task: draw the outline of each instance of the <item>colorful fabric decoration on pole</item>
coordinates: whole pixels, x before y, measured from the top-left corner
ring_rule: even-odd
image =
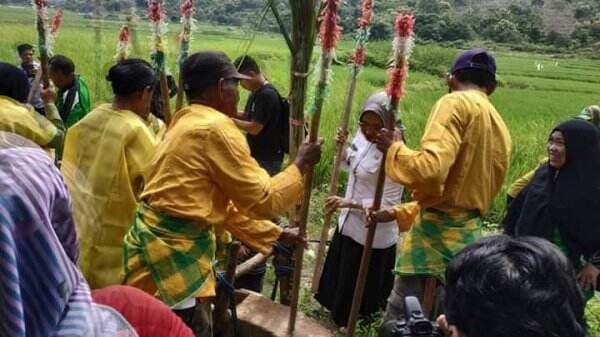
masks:
[[[63,11],[60,9],[58,9],[52,18],[50,26],[50,31],[47,38],[47,47],[48,55],[51,56],[53,55],[53,49],[55,41],[58,36],[59,30],[63,22]]]
[[[129,54],[130,32],[128,24],[124,24],[121,28],[119,32],[119,36],[117,46],[117,53],[115,56],[116,62],[120,62],[128,58]]]
[[[363,0],[361,16],[358,21],[358,28],[355,35],[355,46],[350,69],[350,77],[346,94],[343,113],[341,119],[339,128],[345,133],[348,129],[349,119],[352,109],[357,79],[360,70],[364,64],[366,53],[365,49],[369,36],[369,29],[373,14],[373,0]],[[326,243],[333,214],[326,212],[322,229],[316,258],[311,290],[313,294],[317,294],[324,263]],[[333,169],[329,185],[328,197],[337,195],[338,180],[345,148],[345,145],[337,145]]]
[[[361,7],[362,9],[362,14],[358,21],[358,28],[356,32],[355,39],[355,47],[352,59],[352,68],[357,70],[364,65],[366,55],[365,52],[366,43],[368,42],[370,31],[370,27],[373,15],[373,0],[364,0]]]
[[[400,100],[404,95],[404,87],[406,79],[408,75],[408,61],[414,42],[414,34],[413,30],[415,22],[414,16],[409,12],[401,12],[397,17],[395,21],[396,35],[393,42],[394,56],[393,65],[389,73],[389,79],[386,89],[389,99],[388,109],[391,111],[388,121],[384,121],[385,127],[391,130],[395,129],[395,120]],[[376,224],[369,224],[369,228],[367,233],[354,293],[352,306],[350,311],[347,335],[351,337],[354,336],[357,320],[363,297],[376,229]],[[385,154],[380,166],[372,210],[376,211],[380,209],[383,194],[385,179],[385,166],[387,157]]]
[[[413,31],[415,23],[415,20],[412,14],[406,12],[399,14],[395,21],[396,35],[393,42],[394,56],[394,64],[390,72],[388,85],[386,90],[390,100],[390,107],[397,108],[397,104],[404,94],[404,86],[408,72],[408,61],[414,45],[414,35]]]
[[[335,48],[339,40],[341,29],[338,24],[338,13],[340,0],[327,0],[322,11],[320,32],[321,54],[316,76],[317,80],[316,88],[313,102],[310,109],[311,120],[309,136],[309,142],[317,142],[322,108],[329,89],[331,74],[330,70]],[[295,259],[292,298],[290,306],[290,314],[288,326],[288,335],[292,336],[295,329],[303,261],[304,247],[298,246],[295,251]],[[306,228],[310,201],[312,190],[312,182],[314,174],[314,167],[311,167],[305,177],[304,194],[303,201],[299,213],[298,222],[299,234],[302,236],[306,234]]]
[[[153,41],[151,58],[153,62],[153,65],[159,77],[161,95],[162,109],[166,124],[169,125],[171,120],[170,99],[166,73],[165,39],[164,35],[166,32],[166,11],[163,2],[160,0],[148,0],[148,16],[151,22],[152,28],[152,41]]]
[[[321,56],[318,64],[316,68],[319,73],[315,76],[316,84],[316,88],[312,104],[309,110],[310,117],[314,116],[318,109],[320,110],[327,95],[328,95],[332,77],[331,64],[334,55],[335,49],[338,43],[341,32],[341,28],[338,24],[338,12],[340,0],[327,1],[323,10],[321,18],[320,30],[319,34],[321,45]]]
[[[192,32],[194,28],[194,21],[193,17],[194,11],[194,5],[193,0],[183,0],[180,7],[181,17],[182,31],[180,35],[180,43],[179,64],[182,64],[187,57],[189,53],[190,44],[192,36]]]
[[[161,0],[148,0],[148,16],[151,22],[152,28],[152,52],[151,56],[154,66],[157,71],[165,71],[165,42],[164,35],[167,29],[166,18],[166,11]]]
[[[182,30],[179,37],[180,39],[180,47],[178,60],[179,68],[188,56],[194,27],[194,21],[193,17],[194,11],[194,4],[193,0],[183,0],[180,6]],[[184,94],[182,77],[180,72],[176,103],[176,111],[180,110],[183,106]]]

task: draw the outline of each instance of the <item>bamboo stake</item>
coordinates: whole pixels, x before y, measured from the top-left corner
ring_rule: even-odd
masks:
[[[183,106],[184,97],[183,80],[181,73],[181,67],[183,63],[188,56],[191,39],[194,20],[193,21],[194,7],[193,0],[183,0],[180,6],[182,29],[180,36],[180,49],[178,62],[180,70],[179,74],[178,87],[176,101],[176,111],[179,111]]]
[[[151,57],[153,61],[155,69],[159,76],[163,114],[165,118],[165,122],[168,126],[171,121],[171,116],[170,101],[167,78],[165,66],[166,59],[164,48],[164,33],[166,30],[166,22],[165,24],[166,14],[162,0],[148,0],[148,16],[152,24],[153,32],[153,44]]]
[[[324,101],[327,95],[329,86],[331,79],[331,71],[330,69],[333,57],[333,53],[339,39],[340,29],[337,23],[337,18],[340,0],[327,0],[322,16],[322,20],[320,33],[321,47],[322,50],[320,58],[317,79],[317,85],[313,104],[310,111],[311,119],[311,123],[309,135],[309,142],[317,142],[321,114]],[[303,260],[304,248],[300,246],[295,248],[295,261],[291,308],[288,329],[288,335],[292,336],[295,328]],[[309,205],[312,191],[312,183],[314,175],[314,167],[311,167],[305,177],[303,202],[300,209],[298,226],[300,235],[304,236],[306,232]]]
[[[38,46],[40,54],[41,72],[41,80],[44,88],[47,88],[49,85],[48,70],[48,50],[47,41],[48,39],[46,25],[47,15],[47,11],[48,5],[47,0],[34,0],[33,4],[36,10],[36,26],[38,37]]]
[[[224,334],[224,333],[228,326],[226,316],[227,310],[231,303],[232,296],[225,290],[221,289],[217,293],[213,315],[214,319],[215,330]],[[227,264],[225,276],[225,281],[232,285],[234,284],[239,252],[242,244],[238,241],[235,241],[230,244],[229,251],[228,264]]]
[[[264,263],[271,257],[273,253],[272,252],[264,256],[261,252],[253,256],[253,257],[238,265],[235,274],[236,279],[241,277],[247,274],[258,266]]]
[[[351,65],[350,74],[351,75],[346,94],[344,108],[339,128],[342,132],[347,133],[351,113],[358,74],[364,63],[365,53],[365,47],[368,40],[369,32],[369,28],[372,17],[373,0],[363,0],[362,7],[362,14],[358,22],[358,29],[355,38],[355,45],[354,54]],[[333,214],[326,212],[320,238],[316,259],[311,291],[315,295],[318,291],[319,283],[323,268],[324,262],[326,245],[330,226]],[[333,170],[329,184],[328,198],[337,194],[338,180],[346,144],[337,144]]]
[[[387,92],[389,99],[388,108],[391,112],[387,121],[384,121],[385,125],[388,130],[394,130],[395,125],[395,117],[398,110],[399,103],[404,93],[404,83],[407,75],[408,67],[408,59],[412,47],[413,37],[414,17],[408,12],[398,14],[395,23],[397,34],[394,40],[394,65],[390,72],[390,77],[388,83]],[[369,267],[373,243],[376,230],[376,224],[370,223],[364,247],[357,279],[350,313],[348,322],[348,336],[354,336],[357,321],[361,305]],[[388,154],[384,154],[379,171],[376,189],[374,199],[373,210],[376,211],[380,209],[384,189],[385,177],[385,167]]]
[[[100,79],[104,78],[104,75],[102,73],[102,57],[101,52],[103,44],[101,27],[102,21],[101,15],[102,11],[102,0],[93,0],[93,18],[94,16],[93,24],[94,32],[93,45],[95,46],[94,51],[95,76],[94,91],[93,91],[96,96],[93,101],[98,98],[97,96],[100,91]]]

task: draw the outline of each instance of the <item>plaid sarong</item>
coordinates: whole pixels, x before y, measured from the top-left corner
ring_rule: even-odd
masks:
[[[145,269],[150,272],[152,279],[158,290],[161,300],[172,307],[197,294],[212,273],[212,267],[215,251],[215,239],[214,228],[211,224],[203,226],[191,221],[174,218],[159,213],[145,204],[141,204],[138,209],[134,224],[125,238],[124,261],[125,279],[134,272]]]
[[[418,219],[405,236],[399,257],[396,264],[395,274],[402,276],[424,275],[436,277],[443,281],[446,267],[449,262],[462,248],[482,237],[482,224],[479,212],[475,211],[460,210],[445,212],[436,209],[429,208],[422,210]]]

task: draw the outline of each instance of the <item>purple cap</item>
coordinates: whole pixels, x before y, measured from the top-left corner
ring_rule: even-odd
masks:
[[[480,69],[486,71],[495,76],[496,74],[496,65],[495,58],[486,50],[482,48],[474,48],[476,49],[471,49],[464,52],[457,58],[451,70],[451,74],[454,74],[459,71],[469,69]]]

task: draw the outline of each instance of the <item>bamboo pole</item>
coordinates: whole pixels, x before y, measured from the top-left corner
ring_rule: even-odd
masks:
[[[41,71],[41,80],[44,88],[47,88],[49,85],[48,70],[48,54],[47,37],[48,39],[46,25],[48,4],[46,0],[34,0],[34,6],[36,10],[36,27],[38,38],[38,46],[40,55]]]
[[[398,110],[399,103],[404,93],[404,83],[407,75],[408,67],[408,59],[412,45],[414,18],[410,13],[405,12],[398,15],[395,22],[397,33],[394,43],[394,65],[390,72],[390,78],[388,83],[387,92],[389,99],[388,108],[390,112],[388,120],[384,121],[385,127],[389,130],[394,130],[395,126],[395,117]],[[361,260],[359,271],[355,287],[352,305],[349,317],[347,336],[354,336],[357,321],[361,305],[369,267],[376,227],[376,223],[370,223],[369,226]],[[387,153],[384,153],[380,166],[374,199],[374,203],[372,208],[374,212],[380,209],[383,194],[386,175],[385,170],[387,158]]]
[[[164,115],[166,125],[170,125],[172,117],[171,115],[170,100],[169,92],[168,83],[166,72],[163,70],[159,72],[160,90],[161,90],[162,110]]]
[[[339,127],[342,132],[348,133],[348,127],[353,104],[355,91],[358,75],[364,63],[365,51],[365,46],[368,40],[369,31],[372,15],[373,0],[364,0],[362,4],[362,12],[361,17],[358,21],[358,29],[355,38],[355,47],[350,72],[350,77],[346,94],[344,108]],[[320,239],[316,258],[311,290],[313,294],[317,294],[325,258],[325,253],[329,230],[333,214],[326,212],[323,226],[321,230]],[[328,197],[337,195],[338,180],[346,144],[337,144],[334,165],[329,185]]]
[[[182,28],[182,31],[180,35],[180,48],[178,62],[180,71],[179,74],[178,87],[176,99],[176,107],[175,111],[179,111],[183,107],[184,97],[183,79],[181,73],[181,67],[188,55],[192,35],[193,23],[194,5],[193,0],[182,0],[180,7]]]
[[[168,126],[171,121],[171,115],[169,91],[165,66],[166,59],[164,41],[164,33],[166,29],[166,14],[163,2],[162,0],[150,0],[148,3],[148,16],[152,25],[152,52],[151,57],[153,61],[155,69],[159,77],[160,88],[161,92],[162,110],[165,118],[165,122]]]
[[[100,91],[100,79],[104,78],[102,71],[102,57],[101,53],[102,47],[102,33],[101,28],[102,20],[101,16],[102,12],[102,0],[93,0],[94,7],[93,8],[93,18],[94,16],[93,24],[94,32],[93,45],[95,46],[94,51],[95,75],[94,88],[94,92],[96,96],[93,101],[98,98],[98,94]]]
[[[325,8],[323,12],[320,35],[321,45],[322,52],[320,56],[316,90],[313,104],[310,110],[311,119],[310,123],[309,142],[317,142],[322,109],[328,90],[331,78],[331,73],[330,69],[333,57],[333,53],[339,36],[340,29],[337,23],[337,17],[339,6],[339,0],[327,0]],[[288,335],[292,336],[294,332],[297,312],[301,278],[304,248],[298,245],[295,250],[295,260],[291,308],[288,329]],[[312,190],[312,183],[314,175],[314,167],[311,167],[305,177],[303,198],[300,210],[298,226],[300,235],[302,236],[306,235],[306,231],[309,207]]]
[[[316,25],[316,13],[315,9],[317,0],[289,0],[289,4],[292,17],[291,55],[290,80],[290,92],[289,96],[290,108],[290,114],[289,161],[293,162],[298,150],[304,139],[304,110],[308,72],[315,39]],[[292,288],[293,277],[285,276],[280,279],[281,297],[281,304],[289,304],[292,302],[290,291],[287,291]],[[296,225],[298,221],[297,217],[298,209],[290,211],[289,219],[292,226]]]
[[[218,332],[224,333],[227,328],[227,310],[233,297],[228,292],[228,290],[221,289],[217,294],[215,302],[215,307],[213,313],[215,329]],[[229,255],[225,275],[225,281],[233,286],[236,275],[237,264],[239,252],[242,244],[238,241],[231,242],[229,249]]]
[[[317,250],[317,254],[316,258],[311,290],[314,295],[318,292],[319,284],[323,269],[325,257],[325,253],[329,230],[334,212],[325,212],[324,221],[323,225],[321,229],[319,245]],[[336,150],[333,169],[329,184],[328,197],[337,195],[338,181],[345,150],[345,144],[336,144]],[[357,78],[356,76],[352,76],[349,82],[346,97],[346,102],[339,128],[342,132],[347,133],[348,129],[349,119],[352,108],[352,103],[356,86]]]

